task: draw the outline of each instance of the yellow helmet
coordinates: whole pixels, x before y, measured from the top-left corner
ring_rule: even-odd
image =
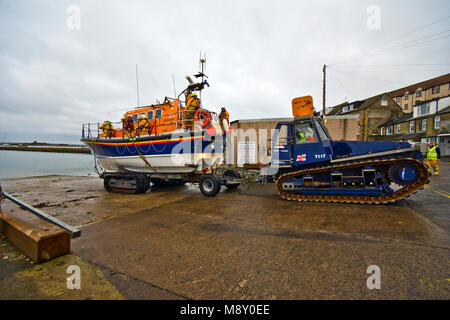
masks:
[[[197,97],[197,94],[196,93],[192,93],[191,92],[190,97]]]

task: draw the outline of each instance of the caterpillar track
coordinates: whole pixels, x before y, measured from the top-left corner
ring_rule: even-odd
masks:
[[[364,161],[352,162],[315,168],[310,168],[282,174],[276,181],[276,189],[279,196],[286,200],[309,201],[340,203],[379,204],[384,204],[393,203],[410,195],[421,189],[429,182],[429,178],[427,168],[422,162],[412,158],[390,158],[388,159],[373,159]],[[368,166],[375,169],[381,176],[381,182],[393,192],[384,193],[376,196],[368,195],[365,191],[360,194],[341,194],[322,194],[314,193],[315,188],[311,185],[309,190],[312,190],[311,194],[303,194],[298,192],[307,191],[307,186],[299,187],[296,185],[294,190],[285,190],[282,183],[289,183],[306,175],[323,174],[330,174],[334,171],[340,171],[348,169],[362,169]],[[395,169],[405,167],[411,168],[416,177],[411,181],[403,183],[397,177],[391,175]],[[389,188],[391,180],[402,187],[395,191]],[[414,172],[414,169],[418,170],[418,174]],[[330,186],[330,190],[334,189]]]

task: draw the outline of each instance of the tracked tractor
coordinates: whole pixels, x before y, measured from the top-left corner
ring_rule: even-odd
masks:
[[[272,141],[272,153],[271,170],[262,170],[275,181],[277,194],[282,198],[288,200],[375,204],[384,204],[394,202],[414,193],[428,183],[429,176],[421,153],[408,142],[360,141],[333,141],[325,125],[322,117],[314,114],[313,104],[311,96],[307,96],[294,99],[292,104],[294,120],[290,122],[278,122]]]

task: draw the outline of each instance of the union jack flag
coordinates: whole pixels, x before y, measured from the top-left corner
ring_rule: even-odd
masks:
[[[302,161],[306,161],[306,154],[300,154],[302,155],[298,155],[296,161],[298,162]]]

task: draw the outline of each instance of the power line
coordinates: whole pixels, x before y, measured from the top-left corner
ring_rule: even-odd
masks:
[[[346,91],[347,92],[351,94],[353,97],[353,92],[352,92],[338,79],[336,75],[333,74],[335,73],[330,72],[329,74],[343,87]]]
[[[402,67],[421,66],[445,66],[450,65],[450,63],[445,63],[441,64],[396,64],[378,65],[341,65],[339,66],[340,68],[345,67]]]
[[[396,81],[389,80],[377,78],[365,75],[352,72],[339,70],[339,69],[329,67],[331,68],[329,69],[335,70],[340,72],[345,73],[362,77],[376,81],[380,81],[381,82],[397,84],[404,85],[404,83]]]
[[[361,80],[363,80],[377,84],[382,86],[391,88],[395,86],[394,85],[390,83],[384,82],[387,80],[383,80],[374,78],[370,78],[366,76],[353,73],[347,72],[333,68],[333,70],[340,72],[349,77],[355,78]]]
[[[433,41],[443,39],[450,37],[450,35],[446,35],[446,36],[435,38],[409,45],[401,47],[386,51],[377,53],[375,53],[372,55],[367,56],[364,58],[372,57],[388,53],[412,47]]]
[[[424,25],[418,28],[400,35],[391,39],[378,44],[364,51],[360,51],[359,53],[351,55],[351,56],[346,59],[341,62],[335,63],[330,65],[336,65],[341,64],[347,62],[345,60],[351,59],[354,57],[365,54],[373,50],[374,49],[401,38],[402,38],[408,35],[416,32],[438,23],[447,19],[450,18],[450,15],[446,17],[435,21],[431,23]]]
[[[341,63],[335,64],[332,66],[343,64],[363,58],[367,58],[395,51],[406,48],[412,47],[421,44],[449,37],[450,35],[448,35],[441,37],[430,39],[428,38],[434,36],[435,36],[439,34],[445,33],[450,31],[450,29],[443,31],[427,35],[427,36],[408,41],[391,47],[386,48],[373,52],[364,54],[352,59],[347,60]],[[424,41],[419,41],[424,39],[428,39]]]

